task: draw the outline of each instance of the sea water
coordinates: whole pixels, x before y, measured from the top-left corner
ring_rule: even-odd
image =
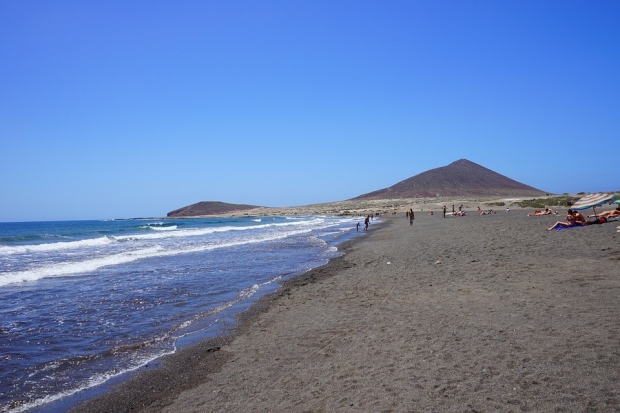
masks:
[[[204,337],[205,332],[216,335],[236,313],[244,309],[260,296],[277,288],[279,281],[323,264],[337,255],[337,244],[361,233],[355,230],[356,219],[348,217],[307,216],[215,219],[143,219],[91,221],[0,223],[0,411],[15,412],[27,411],[100,384],[140,367],[165,354],[173,353],[181,343],[191,343],[191,337]]]

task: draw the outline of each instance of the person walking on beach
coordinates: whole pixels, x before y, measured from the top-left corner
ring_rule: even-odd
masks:
[[[370,221],[370,215],[366,215],[368,216],[366,217],[364,222],[365,224],[364,230],[366,231],[368,230],[368,226]]]
[[[447,209],[445,205],[443,207],[443,215],[444,219],[446,215],[446,209]]]
[[[412,226],[413,222],[415,218],[414,217],[414,213],[412,209],[411,210],[410,208],[409,213],[410,226]]]

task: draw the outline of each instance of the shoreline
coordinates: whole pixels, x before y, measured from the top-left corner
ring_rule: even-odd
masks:
[[[211,374],[218,372],[221,368],[233,355],[221,349],[233,341],[239,336],[243,335],[256,320],[280,299],[286,296],[292,290],[310,283],[314,283],[333,275],[342,269],[342,260],[350,247],[365,237],[355,237],[337,246],[342,255],[331,259],[325,264],[284,280],[276,290],[261,297],[247,309],[236,315],[234,324],[216,337],[205,339],[178,350],[172,354],[163,356],[152,362],[156,367],[142,367],[134,372],[126,373],[128,377],[110,385],[103,384],[103,388],[112,388],[94,397],[79,398],[79,392],[74,403],[70,403],[67,411],[73,413],[89,413],[117,411],[156,411],[170,404],[183,392],[205,382]],[[384,222],[374,223],[376,227],[386,225]],[[172,375],[175,379],[171,380]]]
[[[258,411],[332,411],[350,409],[357,411],[572,411],[589,409],[603,411],[620,410],[620,326],[617,293],[620,289],[620,252],[618,222],[560,231],[544,230],[564,214],[529,218],[525,209],[494,215],[444,218],[418,211],[412,228],[402,215],[385,215],[383,225],[372,227],[369,235],[340,245],[344,254],[323,266],[286,281],[276,292],[262,298],[239,318],[238,327],[228,337],[202,342],[190,349],[162,359],[162,366],[120,385],[116,390],[77,406],[72,412],[135,411],[139,412]]]

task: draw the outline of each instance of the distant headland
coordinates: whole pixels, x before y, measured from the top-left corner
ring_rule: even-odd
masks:
[[[466,199],[487,200],[503,198],[541,197],[549,194],[541,190],[514,180],[466,159],[460,159],[446,166],[429,170],[399,182],[389,187],[367,193],[345,201],[340,201],[296,207],[275,208],[241,204],[234,204],[216,201],[203,201],[169,212],[166,216],[173,218],[194,217],[220,215],[234,216],[253,215],[266,215],[333,214],[344,215],[377,211],[396,210],[405,205],[424,205],[428,208],[433,208],[452,199]]]
[[[234,204],[216,201],[203,201],[188,206],[177,209],[168,213],[167,217],[173,218],[184,217],[190,217],[225,214],[258,208],[261,208],[259,206],[239,204]]]

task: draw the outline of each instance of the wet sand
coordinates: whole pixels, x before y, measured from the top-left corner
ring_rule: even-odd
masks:
[[[518,209],[486,216],[444,217],[417,211],[413,227],[401,212],[383,217],[384,224],[371,224],[368,235],[342,247],[345,254],[324,266],[288,281],[278,292],[264,298],[242,316],[237,330],[227,337],[204,342],[163,359],[160,369],[144,371],[112,392],[78,406],[75,412],[248,412],[253,411],[320,412],[344,411],[367,412],[568,411],[620,411],[620,233],[616,232],[620,222],[559,231],[544,230],[564,215],[527,217],[528,210]]]

